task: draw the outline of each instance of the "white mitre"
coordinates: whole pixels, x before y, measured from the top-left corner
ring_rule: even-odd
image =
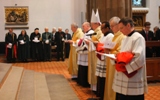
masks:
[[[91,23],[101,23],[100,20],[98,9],[97,10],[95,15],[95,12],[93,10],[92,8],[92,10]]]

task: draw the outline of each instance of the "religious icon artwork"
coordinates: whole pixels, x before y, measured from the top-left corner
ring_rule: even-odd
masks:
[[[138,14],[137,12],[137,14],[133,13],[132,17],[134,24],[136,32],[137,31],[141,31],[143,27],[145,20],[145,13]]]
[[[134,26],[139,27],[143,26],[143,22],[144,24],[143,20],[143,16],[138,15],[140,16],[134,16],[133,14],[132,20],[133,18]]]
[[[14,7],[11,6],[9,7],[5,7],[5,23],[9,25],[22,25],[20,24],[24,25],[28,24],[28,7],[26,6],[21,7],[17,6],[12,6]]]

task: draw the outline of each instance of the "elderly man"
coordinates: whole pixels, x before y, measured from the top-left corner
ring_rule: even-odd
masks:
[[[16,50],[17,46],[16,43],[17,45],[17,35],[14,33],[12,28],[10,28],[8,34],[7,32],[5,37],[6,49],[6,54],[7,62],[12,63],[10,62],[15,62],[15,60],[17,57],[17,48]]]
[[[90,36],[86,36],[89,34],[91,34],[95,32],[92,30],[91,29],[90,23],[88,22],[84,22],[82,26],[83,28],[84,33],[85,33],[83,37],[83,39],[79,39],[78,48],[76,48],[80,50],[77,50],[78,56],[78,62],[77,60],[78,66],[78,78],[77,83],[82,86],[84,87],[88,87],[89,86],[88,79],[88,46],[85,41],[87,41],[88,37],[90,40]]]
[[[59,31],[55,33],[55,42],[57,46],[56,50],[57,52],[57,61],[61,60],[60,59],[60,57],[63,62],[64,60],[64,48],[65,46],[64,41],[65,37],[65,33],[63,32],[61,27],[59,27],[58,30]]]
[[[70,44],[67,42],[65,42],[65,58],[68,58],[69,56],[70,48]],[[71,34],[70,34],[68,29],[65,29],[65,40],[68,41],[66,40],[71,40]]]
[[[124,71],[118,71],[116,68],[113,85],[113,89],[116,93],[116,100],[144,100],[144,95],[147,91],[147,85],[146,70],[146,66],[145,47],[145,41],[142,35],[139,34],[139,32],[135,32],[134,27],[134,25],[132,19],[128,18],[122,18],[119,22],[119,28],[122,33],[123,31],[123,34],[127,36],[127,37],[123,39],[120,52],[128,52],[133,54],[133,58],[127,63],[123,65]],[[130,58],[126,56],[125,58],[123,55],[123,59],[128,59]],[[120,55],[117,55],[117,61],[119,56]],[[120,57],[121,59],[122,61],[122,57]]]
[[[72,24],[71,25],[71,29],[73,33],[72,40],[68,40],[69,44],[70,42],[70,48],[71,46],[70,50],[69,59],[69,64],[68,68],[69,74],[73,75],[72,76],[72,80],[77,80],[77,74],[78,70],[77,59],[76,47],[74,45],[77,40],[83,37],[84,34],[80,28],[77,27],[79,26],[75,23],[74,23]]]
[[[48,28],[47,27],[44,29],[45,31],[46,32],[42,33],[42,39],[44,51],[44,61],[50,61],[51,57],[51,37],[52,39],[51,33],[48,32]]]
[[[55,34],[57,31],[56,32],[56,27],[53,27],[51,34],[52,36],[52,40],[51,38],[52,42],[52,46],[56,45],[55,44]]]
[[[105,89],[104,100],[115,100],[115,93],[112,88],[112,86],[115,70],[115,64],[111,63],[114,61],[111,61],[108,57],[107,59],[107,65],[106,74],[106,78]],[[114,36],[112,40],[112,42],[115,42],[116,43],[115,47],[109,50],[110,52],[108,53],[113,54],[118,54],[116,53],[120,52],[121,46],[121,42],[124,37],[125,37],[122,32],[120,32],[118,25],[118,24],[120,20],[120,18],[118,17],[112,17],[109,21],[112,32],[113,30]]]

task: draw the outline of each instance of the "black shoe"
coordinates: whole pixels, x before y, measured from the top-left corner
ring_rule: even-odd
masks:
[[[33,59],[33,61],[37,61],[37,59]]]
[[[11,61],[7,61],[7,63],[13,63]]]
[[[13,63],[15,63],[17,61],[14,59],[10,61]]]
[[[90,84],[81,85],[85,88],[89,88],[90,86]]]
[[[27,61],[29,60],[24,60],[25,63],[29,62]]]
[[[92,92],[96,95],[97,95],[97,91],[93,91],[92,89]]]
[[[77,81],[77,78],[71,78],[71,80],[76,81]]]

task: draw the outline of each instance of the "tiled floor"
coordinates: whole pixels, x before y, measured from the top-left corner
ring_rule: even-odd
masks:
[[[91,93],[90,88],[84,88],[76,84],[76,82],[71,80],[70,77],[70,76],[67,70],[68,63],[68,59],[67,58],[64,62],[60,61],[59,62],[55,61],[47,62],[32,62],[24,63],[18,62],[13,64],[13,66],[15,66],[24,67],[25,69],[34,70],[38,72],[42,72],[54,74],[60,74],[64,75],[64,76],[68,81],[71,86],[79,98],[81,100],[86,100],[88,98],[93,98],[91,97],[95,98],[95,95],[92,95],[92,91]],[[150,85],[148,89],[148,94],[145,95],[145,100],[160,100],[160,83],[156,84],[158,83],[154,83]],[[3,59],[0,60],[3,62]]]
[[[147,84],[149,85],[148,88],[148,92],[145,96],[145,100],[160,100],[160,83],[149,83],[151,84]]]

